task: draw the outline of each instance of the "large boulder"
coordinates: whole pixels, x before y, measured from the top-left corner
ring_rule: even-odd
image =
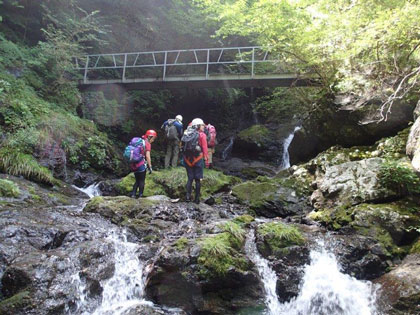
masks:
[[[411,158],[411,163],[413,167],[417,173],[420,173],[420,117],[418,118],[417,118],[415,122],[411,128],[407,143],[406,150],[407,155]]]
[[[349,204],[356,204],[364,202],[373,202],[382,201],[398,195],[391,190],[385,188],[381,184],[378,177],[382,164],[384,160],[380,158],[371,158],[364,160],[344,163],[332,166],[327,168],[323,176],[317,178],[317,185],[320,192],[315,192],[316,196],[312,198],[312,203],[321,202],[319,196],[321,196],[329,201],[333,201],[336,205]]]
[[[390,272],[378,279],[377,283],[381,285],[378,300],[384,313],[392,315],[412,315],[420,313],[420,254],[413,254],[408,256],[403,260],[402,264]]]
[[[351,96],[339,96],[327,106],[323,107],[322,111],[314,111],[309,118],[305,120],[301,129],[295,133],[295,137],[290,145],[289,149],[291,164],[306,161],[315,156],[320,152],[334,145],[339,145],[347,147],[359,145],[371,145],[376,141],[384,137],[390,136],[407,127],[408,124],[412,119],[414,104],[398,102],[394,104],[392,112],[388,116],[386,120],[376,122],[380,117],[379,108],[383,100],[372,97],[361,101]]]

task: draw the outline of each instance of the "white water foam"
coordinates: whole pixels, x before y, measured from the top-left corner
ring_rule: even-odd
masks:
[[[279,314],[298,315],[318,315],[322,314],[359,315],[379,315],[376,305],[376,292],[378,288],[367,281],[361,281],[348,275],[343,274],[335,256],[331,253],[325,250],[324,244],[320,241],[320,249],[311,251],[311,263],[305,267],[302,283],[299,295],[291,301],[282,305]]]
[[[89,198],[92,198],[96,196],[101,196],[102,193],[101,192],[99,188],[99,184],[101,183],[96,183],[84,188],[80,188],[74,185],[71,186],[78,190],[83,192],[89,196]]]
[[[290,158],[289,154],[288,149],[294,137],[294,135],[297,131],[301,129],[301,126],[296,126],[293,131],[294,132],[290,133],[288,137],[284,140],[283,145],[283,150],[282,159],[279,167],[280,169],[281,170],[286,169],[290,167]]]
[[[278,314],[281,306],[278,300],[276,292],[277,277],[273,269],[271,269],[267,260],[260,256],[256,247],[255,238],[255,234],[254,230],[251,230],[247,238],[245,246],[245,250],[251,260],[256,266],[264,286],[265,294],[265,302],[268,309],[266,314],[274,315]]]
[[[305,267],[299,295],[289,302],[282,304],[278,301],[276,290],[277,277],[275,273],[271,268],[267,260],[260,256],[257,250],[255,242],[254,231],[251,231],[247,238],[246,245],[246,251],[250,258],[255,264],[259,273],[264,286],[266,296],[265,301],[267,309],[265,314],[272,315],[380,315],[375,305],[377,288],[367,281],[360,281],[348,275],[342,273],[339,265],[334,255],[330,252],[326,251],[322,242],[319,243],[319,248],[310,252],[311,263]]]
[[[143,299],[144,290],[145,286],[144,281],[144,263],[139,260],[137,251],[139,247],[137,244],[128,242],[124,234],[118,237],[114,232],[107,238],[114,243],[115,251],[114,257],[115,265],[115,269],[113,277],[107,280],[103,285],[102,301],[100,306],[95,310],[94,315],[115,315],[122,314],[127,310],[137,305],[144,304],[154,305],[150,302],[148,302]]]

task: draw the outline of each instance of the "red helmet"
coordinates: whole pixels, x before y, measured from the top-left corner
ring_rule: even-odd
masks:
[[[154,130],[147,130],[145,134],[146,136],[150,136],[157,137],[157,132]]]

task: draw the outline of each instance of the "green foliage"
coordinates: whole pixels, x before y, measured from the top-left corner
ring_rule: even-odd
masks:
[[[0,197],[19,197],[20,193],[19,187],[13,182],[9,180],[1,179],[0,180]]]
[[[226,224],[221,225],[221,229],[225,232],[229,233],[230,235],[230,244],[232,244],[236,249],[240,249],[244,242],[245,238],[245,230],[238,224],[232,221],[228,222],[224,223]]]
[[[206,237],[200,241],[200,253],[197,262],[205,268],[203,274],[208,277],[221,276],[225,275],[230,268],[236,268],[243,270],[247,268],[247,263],[234,248],[236,245],[231,243],[232,238],[230,233],[225,232],[212,236]]]
[[[396,192],[402,196],[409,194],[420,194],[420,179],[413,169],[409,163],[405,162],[398,161],[392,160],[388,160],[381,165],[380,172],[378,175],[381,185]]]
[[[146,175],[146,182],[144,196],[159,195],[163,194],[173,198],[182,198],[186,195],[185,185],[186,187],[187,177],[185,168],[181,167],[169,169],[155,171],[150,175]],[[205,198],[217,192],[222,191],[235,184],[240,180],[236,177],[224,175],[222,172],[206,169],[204,172],[204,179],[202,180],[201,195]],[[116,187],[120,193],[126,195],[130,192],[135,181],[133,173],[131,173],[119,181]]]
[[[305,241],[301,233],[295,226],[289,225],[279,222],[271,222],[262,224],[258,228],[258,233],[263,237],[265,242],[273,253],[280,252],[287,249],[287,247],[295,245],[302,245]]]
[[[55,181],[50,171],[46,168],[39,165],[33,156],[16,151],[9,148],[2,148],[0,151],[0,171],[12,175],[19,176],[23,176],[28,179],[34,181],[51,185],[54,185]]]
[[[181,251],[185,249],[187,247],[188,243],[188,239],[184,237],[180,237],[175,243],[176,244],[174,244],[177,250]]]
[[[266,127],[263,125],[254,125],[242,131],[238,134],[238,138],[242,140],[251,142],[260,143],[266,141],[270,136],[270,130]]]
[[[216,34],[223,38],[230,36],[244,36],[259,44],[269,48],[275,55],[279,54],[282,68],[291,69],[295,72],[312,72],[319,78],[324,90],[328,92],[350,92],[358,94],[368,93],[388,99],[380,109],[385,120],[388,110],[396,99],[408,98],[418,89],[420,70],[418,64],[420,59],[419,46],[420,22],[417,17],[420,13],[419,1],[415,0],[370,1],[326,0],[317,1],[307,0],[255,0],[251,1],[237,0],[230,1],[218,0],[197,0],[193,2],[206,12],[208,19],[218,22],[220,26]]]

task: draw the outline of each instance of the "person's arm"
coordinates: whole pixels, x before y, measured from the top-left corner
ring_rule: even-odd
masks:
[[[149,170],[152,170],[151,157],[150,151],[146,151],[146,158],[147,164],[149,168]]]
[[[206,166],[207,167],[209,166],[208,159],[208,153],[207,138],[206,134],[204,132],[200,132],[200,139],[202,151]]]
[[[146,158],[147,166],[149,170],[149,174],[152,173],[151,155],[151,145],[147,140],[146,143],[146,152],[145,154]]]

